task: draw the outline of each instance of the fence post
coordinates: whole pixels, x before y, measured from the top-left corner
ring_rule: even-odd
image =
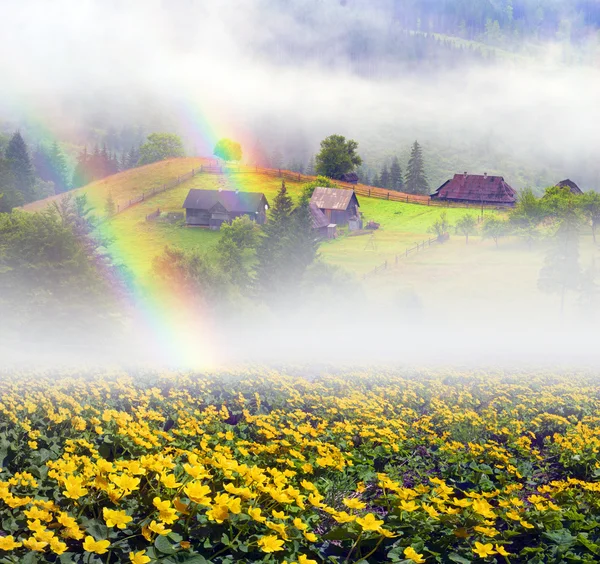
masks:
[[[368,191],[368,195],[370,198],[371,194],[371,190],[369,187]]]
[[[428,207],[430,205],[430,201],[432,200],[428,199],[427,202]]]
[[[387,200],[391,199],[390,198],[390,193],[388,190],[387,195]]]
[[[408,203],[408,195],[406,195],[406,203]]]
[[[278,169],[278,176],[281,177],[281,169]]]

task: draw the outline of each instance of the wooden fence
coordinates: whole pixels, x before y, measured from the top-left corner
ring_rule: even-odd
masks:
[[[408,257],[412,253],[422,251],[434,244],[439,243],[441,239],[434,237],[416,244],[416,247],[406,248],[403,253],[396,254],[394,258],[388,261],[388,260],[363,275],[363,281],[367,278],[382,272],[393,266],[397,266],[400,260]]]
[[[120,213],[133,206],[155,195],[175,187],[200,173],[211,174],[261,174],[298,182],[313,182],[317,177],[286,170],[244,165],[235,166],[203,165],[188,172],[179,176],[160,186],[143,192],[140,196],[117,204],[113,215]],[[498,206],[463,203],[458,203],[436,200],[432,200],[429,196],[410,194],[359,184],[352,184],[339,181],[334,181],[337,188],[354,190],[356,194],[361,196],[399,202],[441,207],[448,207],[498,209]]]

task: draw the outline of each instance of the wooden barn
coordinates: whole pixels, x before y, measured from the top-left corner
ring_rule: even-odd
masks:
[[[561,187],[568,187],[571,193],[575,195],[582,195],[583,191],[581,190],[577,184],[569,179],[565,179],[558,183],[556,186]]]
[[[238,217],[246,216],[260,224],[265,224],[268,207],[268,203],[264,194],[260,193],[219,190],[213,190],[191,189],[188,194],[183,205],[186,213],[186,224],[192,226],[203,226],[218,230],[223,222],[229,222]]]
[[[453,201],[462,203],[481,204],[504,206],[514,206],[517,199],[517,194],[515,190],[505,182],[504,178],[499,176],[488,176],[487,173],[480,175],[469,174],[465,172],[464,174],[455,174],[453,179],[447,181],[438,188],[431,196],[432,200]]]
[[[345,225],[352,221],[354,223],[360,223],[359,203],[354,190],[339,189],[320,187],[314,189],[310,202],[324,214],[330,224]]]

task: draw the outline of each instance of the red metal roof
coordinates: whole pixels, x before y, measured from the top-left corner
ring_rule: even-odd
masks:
[[[453,200],[477,203],[487,203],[507,205],[512,205],[516,202],[517,194],[515,190],[505,182],[503,177],[497,176],[462,174],[455,174],[453,178],[444,183],[436,192],[431,195],[432,199]]]

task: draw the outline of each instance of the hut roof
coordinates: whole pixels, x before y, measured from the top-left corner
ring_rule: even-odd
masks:
[[[340,180],[344,182],[353,183],[357,183],[359,179],[357,173],[355,172],[349,172],[351,173],[346,173],[341,176]]]
[[[563,180],[556,185],[559,187],[568,187],[571,192],[572,193],[576,195],[582,195],[583,191],[579,188],[577,184],[569,179],[564,179],[566,180]]]
[[[432,198],[446,199],[477,202],[481,202],[503,204],[514,204],[517,198],[517,194],[515,190],[505,182],[503,177],[497,176],[462,174],[455,174],[453,179],[446,181],[436,192],[432,194]]]
[[[312,224],[314,229],[318,229],[329,226],[329,221],[325,214],[317,206],[317,205],[311,202],[309,203],[309,207],[312,219]]]
[[[188,194],[182,207],[188,209],[194,209],[209,210],[217,204],[222,205],[228,212],[239,213],[248,213],[262,211],[267,201],[263,193],[226,191],[194,189],[190,189]]]
[[[316,205],[319,209],[342,210],[346,210],[348,207],[353,196],[356,198],[355,194],[353,190],[318,187],[314,189],[310,202]]]

